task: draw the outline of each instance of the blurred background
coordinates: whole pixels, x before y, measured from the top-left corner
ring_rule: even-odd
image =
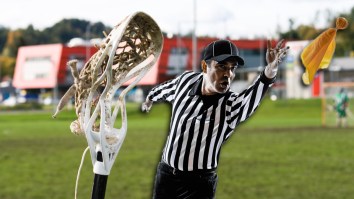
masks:
[[[216,1],[209,0],[149,1],[136,0],[130,1],[72,1],[64,0],[55,2],[14,0],[1,2],[0,27],[0,151],[0,198],[6,199],[25,198],[68,198],[73,197],[76,174],[82,151],[87,145],[84,138],[71,135],[69,129],[70,122],[76,118],[72,100],[56,120],[50,119],[55,107],[62,96],[73,83],[70,69],[65,64],[70,60],[77,58],[79,70],[98,49],[93,45],[100,43],[104,37],[103,30],[107,33],[126,16],[138,11],[146,12],[159,24],[164,36],[164,47],[159,61],[136,87],[127,95],[129,126],[127,137],[108,182],[107,198],[150,198],[155,169],[167,134],[170,107],[158,103],[149,116],[139,112],[140,105],[151,88],[180,74],[186,70],[200,71],[199,63],[203,48],[216,39],[230,39],[237,45],[241,55],[245,60],[245,66],[239,68],[231,89],[237,92],[247,87],[266,65],[265,54],[268,38],[274,43],[283,38],[290,49],[289,54],[281,65],[276,82],[266,97],[264,104],[250,121],[235,131],[240,133],[229,141],[221,156],[220,181],[216,198],[351,198],[354,193],[354,154],[351,150],[354,146],[354,118],[353,114],[354,78],[354,2],[345,0],[332,1],[328,0],[276,0],[272,1],[250,0],[242,2],[222,0]],[[318,71],[312,85],[304,85],[301,78],[305,70],[300,58],[301,52],[311,41],[328,28],[334,28],[336,17],[345,17],[349,23],[348,29],[337,31],[335,52],[329,68]],[[336,97],[341,89],[348,96],[346,125],[338,125],[336,111]],[[92,166],[88,156],[81,177],[79,192],[88,198],[91,190]]]

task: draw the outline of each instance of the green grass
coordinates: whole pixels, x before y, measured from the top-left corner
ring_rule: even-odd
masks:
[[[219,180],[217,191],[218,199],[326,199],[353,199],[354,191],[353,181],[354,177],[354,135],[353,128],[344,129],[340,128],[322,128],[320,114],[320,100],[288,100],[275,102],[265,101],[253,117],[238,128],[222,150],[218,172]],[[71,134],[69,128],[70,122],[75,119],[74,111],[63,111],[56,120],[51,118],[51,112],[30,112],[0,113],[0,199],[65,199],[74,197],[74,190],[77,171],[83,151],[87,145],[86,140],[82,137]],[[109,176],[107,186],[106,199],[120,198],[125,199],[144,199],[151,198],[151,192],[156,169],[167,134],[168,124],[170,114],[169,106],[157,103],[149,114],[140,113],[137,104],[129,104],[128,111],[128,131],[127,136]],[[79,183],[78,198],[90,198],[93,180],[92,163],[87,153],[82,170]]]

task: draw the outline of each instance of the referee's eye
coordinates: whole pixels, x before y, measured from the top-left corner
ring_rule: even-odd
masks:
[[[237,65],[233,65],[231,66],[224,64],[217,64],[215,67],[217,68],[215,69],[221,72],[226,72],[230,71],[230,70],[234,73],[237,67]]]

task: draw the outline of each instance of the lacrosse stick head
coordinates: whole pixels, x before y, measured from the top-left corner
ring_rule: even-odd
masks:
[[[127,117],[125,107],[125,96],[151,68],[156,62],[162,51],[163,37],[160,29],[156,22],[148,15],[142,12],[137,12],[128,16],[112,29],[100,45],[98,51],[92,56],[79,73],[76,68],[76,59],[68,62],[74,77],[74,84],[63,97],[61,101],[58,105],[57,113],[70,96],[75,95],[75,106],[78,119],[73,122],[70,126],[71,131],[76,134],[85,134],[90,149],[92,162],[94,166],[94,172],[103,175],[108,175],[125,137],[127,129]],[[114,97],[118,89],[126,82],[133,79],[131,83],[120,92],[118,98]],[[121,123],[120,128],[115,127],[115,123],[119,111],[121,116]]]

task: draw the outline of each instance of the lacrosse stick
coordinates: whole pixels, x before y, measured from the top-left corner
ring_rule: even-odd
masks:
[[[79,74],[76,67],[77,60],[68,61],[74,79],[74,83],[60,101],[58,105],[57,110],[53,116],[54,118],[74,94],[75,96],[75,106],[78,119],[72,122],[70,126],[71,131],[75,134],[85,134],[89,147],[95,176],[92,193],[92,199],[103,199],[105,195],[106,184],[108,176],[126,135],[127,129],[127,116],[126,111],[125,96],[142,78],[156,62],[162,51],[163,37],[160,28],[150,16],[142,12],[137,12],[130,15],[117,25],[104,40],[100,46],[98,51],[89,59]],[[133,81],[120,93],[116,103],[114,96],[118,89],[129,80]],[[121,115],[121,124],[120,128],[115,128],[114,124],[119,111]]]

